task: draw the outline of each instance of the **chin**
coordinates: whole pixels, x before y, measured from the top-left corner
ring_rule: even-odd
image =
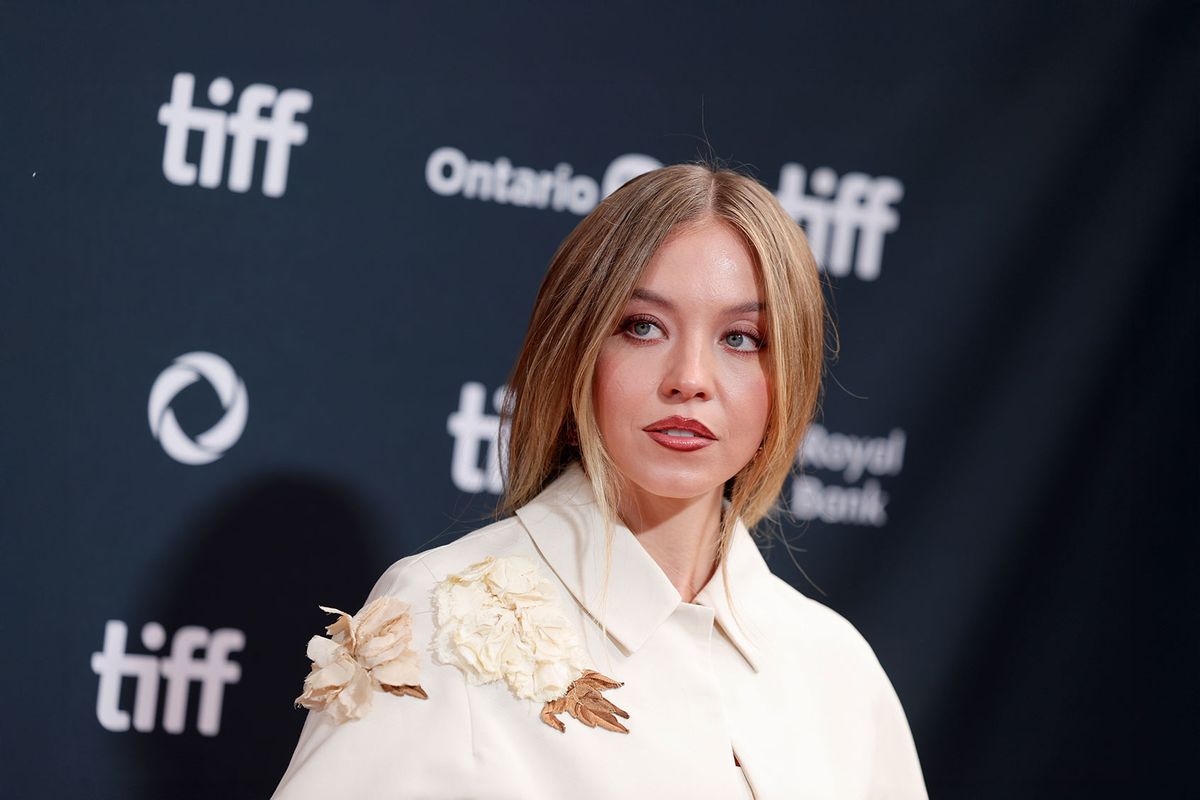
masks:
[[[723,487],[726,478],[710,469],[704,469],[664,466],[649,468],[644,463],[637,468],[623,473],[626,478],[644,492],[657,497],[677,499],[688,499],[703,495]]]

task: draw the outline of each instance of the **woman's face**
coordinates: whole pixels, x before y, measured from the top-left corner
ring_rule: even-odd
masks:
[[[763,298],[750,252],[736,233],[723,222],[708,220],[673,233],[650,260],[616,329],[604,343],[596,368],[593,397],[601,435],[630,491],[668,498],[694,498],[719,488],[751,459],[762,441],[770,406],[765,356],[758,348],[765,337]]]

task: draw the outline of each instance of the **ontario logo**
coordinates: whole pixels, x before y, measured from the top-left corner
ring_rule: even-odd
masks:
[[[888,176],[873,177],[857,171],[839,175],[832,168],[823,166],[812,170],[811,177],[802,165],[788,162],[782,165],[776,197],[785,211],[805,228],[811,249],[821,268],[834,277],[852,276],[863,281],[874,281],[881,275],[884,238],[899,228],[900,216],[896,206],[905,194],[901,181]],[[662,166],[661,162],[651,156],[635,153],[621,155],[608,164],[600,180],[577,172],[571,164],[562,161],[550,169],[516,165],[503,155],[492,161],[470,158],[458,148],[443,146],[432,152],[425,163],[425,178],[428,188],[437,195],[586,215],[604,198],[632,178]]]

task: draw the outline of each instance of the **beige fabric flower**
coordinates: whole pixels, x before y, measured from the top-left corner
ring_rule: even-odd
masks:
[[[373,688],[396,694],[409,694],[424,698],[425,694],[419,685],[419,657],[411,648],[411,618],[408,604],[392,596],[384,596],[370,603],[354,616],[337,609],[321,606],[324,611],[339,615],[338,619],[325,628],[330,638],[315,636],[309,640],[307,652],[313,663],[304,683],[304,691],[295,701],[298,705],[314,710],[328,710],[338,723],[363,717],[371,705]]]
[[[294,701],[299,705],[315,710],[328,710],[338,723],[362,717],[370,707],[372,684],[369,674],[353,657],[348,650],[323,637],[315,636],[309,640],[307,652],[313,663],[309,674],[304,681],[304,693]]]
[[[484,684],[503,679],[517,697],[543,702],[564,696],[569,685],[585,671],[587,659],[574,628],[555,604],[555,586],[541,575],[534,561],[518,555],[487,559],[441,581],[434,593],[437,628],[434,645],[438,662],[459,667],[472,684]]]

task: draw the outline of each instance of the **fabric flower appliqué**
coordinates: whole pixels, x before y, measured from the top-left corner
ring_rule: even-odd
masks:
[[[337,609],[320,606],[321,610],[340,616],[325,629],[331,638],[312,636],[307,647],[307,654],[313,663],[304,683],[304,692],[295,700],[296,704],[314,710],[328,710],[338,723],[363,717],[370,708],[374,689],[379,689],[399,696],[408,695],[424,699],[428,696],[419,684],[419,657],[411,647],[412,629],[408,604],[392,596],[383,596],[370,603],[354,616]]]
[[[478,685],[503,680],[517,697],[543,703],[542,720],[559,731],[566,730],[555,714],[566,712],[587,725],[625,733],[629,732],[616,718],[629,716],[599,693],[622,684],[587,668],[587,657],[570,622],[555,604],[555,586],[541,575],[534,561],[517,555],[498,558],[490,557],[442,581],[434,590],[437,630],[434,643],[437,662],[457,666],[471,683]]]

